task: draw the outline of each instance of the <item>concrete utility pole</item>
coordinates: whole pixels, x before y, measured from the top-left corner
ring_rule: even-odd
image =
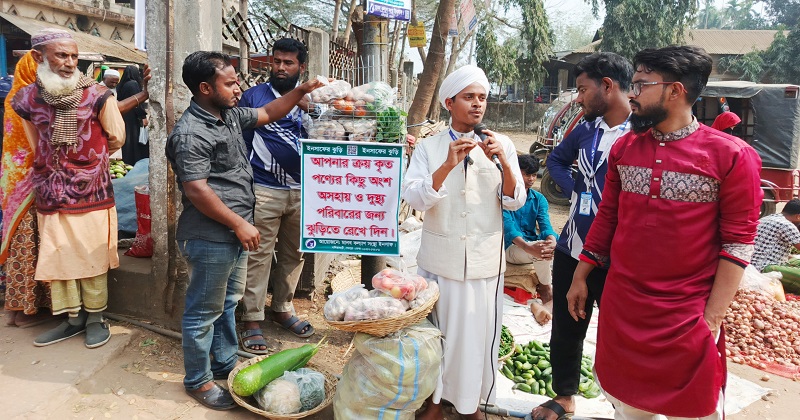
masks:
[[[239,70],[245,78],[249,73],[249,45],[246,38],[240,34],[239,45],[240,58],[239,63]],[[242,24],[245,25],[248,17],[248,0],[239,0],[239,10],[242,17]],[[239,33],[248,33],[244,30]]]
[[[174,328],[179,328],[187,279],[180,267],[184,265],[179,256],[174,236],[180,195],[177,191],[175,179],[164,154],[167,137],[180,115],[189,105],[191,94],[181,79],[182,64],[186,56],[197,50],[222,50],[222,0],[148,0],[146,4],[148,59],[153,75],[149,85],[150,97],[150,156],[149,175],[152,236],[154,243],[151,277],[142,277],[141,285],[113,288],[126,291],[128,295],[118,296],[120,301],[136,301],[141,312],[129,314],[136,316],[146,316],[152,320]]]
[[[362,79],[358,82],[365,83],[376,81],[388,82],[388,33],[389,19],[371,15],[364,15],[362,43],[358,49],[362,67],[359,75]],[[386,266],[385,257],[376,256],[362,256],[361,263],[361,281],[368,290],[372,290],[371,278]]]

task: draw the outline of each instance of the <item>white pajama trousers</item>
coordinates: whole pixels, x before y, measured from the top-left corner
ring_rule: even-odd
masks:
[[[628,405],[620,401],[611,395],[605,392],[608,401],[614,405],[615,411],[615,420],[723,420],[724,396],[721,391],[716,411],[708,416],[691,418],[683,417],[667,416],[648,412]]]
[[[497,359],[502,321],[502,277],[496,278],[457,281],[433,275],[420,270],[421,275],[438,282],[440,290],[440,296],[431,316],[433,322],[444,334],[444,354],[437,386],[433,394],[433,403],[440,403],[443,398],[453,404],[460,414],[472,414],[478,409],[478,405],[484,401],[494,403],[497,385],[495,376],[498,365]]]

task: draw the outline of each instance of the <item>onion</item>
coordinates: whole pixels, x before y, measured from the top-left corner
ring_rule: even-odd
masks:
[[[800,366],[800,310],[800,302],[778,302],[760,292],[748,290],[738,290],[723,320],[726,331],[727,356],[735,363],[744,363],[764,370],[768,364],[777,364],[789,367],[796,367]]]

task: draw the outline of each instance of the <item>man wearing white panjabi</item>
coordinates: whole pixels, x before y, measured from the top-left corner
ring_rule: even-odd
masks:
[[[443,332],[446,342],[441,371],[436,390],[428,399],[428,407],[418,418],[440,420],[442,416],[441,399],[448,401],[467,419],[482,419],[478,406],[482,401],[492,403],[494,399],[496,364],[502,318],[502,274],[505,270],[502,221],[502,209],[515,210],[523,206],[526,196],[514,146],[508,137],[486,130],[484,142],[472,132],[482,119],[490,86],[483,70],[475,66],[463,66],[444,79],[439,92],[441,103],[451,113],[450,128],[417,144],[403,183],[402,196],[412,208],[425,212],[421,245],[418,255],[419,275],[439,283],[440,297],[432,313],[433,322]],[[503,171],[499,171],[492,158],[498,159]]]

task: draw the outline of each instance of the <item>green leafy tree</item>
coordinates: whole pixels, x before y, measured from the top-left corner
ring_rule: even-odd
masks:
[[[488,78],[496,83],[501,93],[503,90],[503,86],[512,83],[518,79],[519,75],[516,64],[519,53],[519,46],[516,37],[507,38],[501,45],[498,40],[496,22],[489,20],[479,28],[476,37],[476,61],[478,66],[485,69]]]
[[[726,5],[722,13],[725,21],[723,29],[762,29],[768,27],[767,20],[754,10],[755,0],[729,0]]]
[[[685,29],[693,21],[698,9],[697,0],[590,0],[596,16],[601,2],[605,5],[606,13],[601,33],[600,51],[612,51],[631,59],[637,51],[646,48],[658,48],[683,41]]]
[[[774,19],[775,24],[780,24],[792,27],[800,23],[800,0],[762,0],[762,2],[766,4],[769,15]]]
[[[545,75],[543,64],[549,60],[552,53],[553,42],[549,22],[544,6],[543,0],[502,0],[501,4],[508,10],[513,7],[521,11],[521,24],[519,28],[519,36],[521,49],[516,61],[519,74],[519,81],[527,92],[540,85]]]
[[[785,83],[800,84],[800,23],[798,23],[788,34],[784,36],[783,31],[779,31],[769,49],[764,52],[764,61],[769,64],[766,73],[766,80],[773,83]]]
[[[754,50],[746,54],[738,56],[727,56],[720,59],[718,66],[722,71],[735,73],[741,75],[739,79],[755,82],[760,82],[765,71],[766,67],[762,52]]]
[[[595,32],[591,27],[585,24],[592,19],[588,12],[585,15],[571,16],[567,19],[551,22],[552,36],[554,45],[553,46],[553,51],[572,51],[590,43],[591,42]]]
[[[785,36],[781,26],[770,46],[766,51],[754,51],[740,56],[726,57],[720,60],[719,67],[722,71],[740,74],[740,79],[764,83],[785,83],[800,84],[800,25],[798,25]]]
[[[694,27],[698,29],[716,29],[721,28],[725,25],[723,14],[720,9],[714,6],[714,0],[703,0],[703,8],[699,11],[696,23]]]

